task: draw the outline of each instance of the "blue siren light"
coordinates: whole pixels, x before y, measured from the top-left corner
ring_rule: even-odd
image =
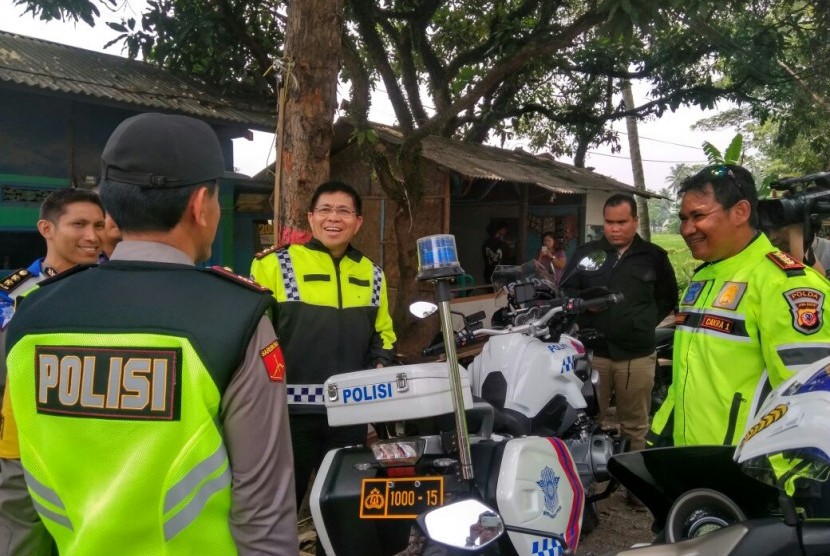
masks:
[[[429,280],[447,278],[464,274],[458,259],[455,237],[449,234],[441,234],[423,237],[417,240],[418,260],[418,280]]]

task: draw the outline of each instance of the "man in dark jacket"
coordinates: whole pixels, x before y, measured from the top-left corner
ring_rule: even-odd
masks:
[[[562,287],[571,294],[590,288],[603,287],[624,294],[624,300],[604,311],[580,316],[580,327],[594,328],[603,335],[594,346],[593,364],[599,373],[598,397],[601,423],[605,420],[612,392],[615,393],[617,413],[622,435],[630,440],[632,450],[642,450],[649,427],[650,394],[653,386],[655,362],[655,327],[676,307],[678,292],[676,278],[666,253],[662,248],[644,240],[637,234],[638,220],[636,203],[633,197],[615,193],[604,204],[604,238],[584,245],[577,250],[564,270]],[[588,256],[593,264],[579,264]]]

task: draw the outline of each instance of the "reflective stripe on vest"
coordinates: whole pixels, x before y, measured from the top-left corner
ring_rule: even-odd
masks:
[[[227,452],[224,444],[220,444],[219,448],[209,457],[191,469],[179,482],[169,489],[165,497],[163,510],[165,514],[171,510],[183,500],[205,479],[221,467],[227,460]]]
[[[28,488],[40,497],[65,512],[65,506],[56,492],[39,481],[24,468],[23,469],[24,477]],[[70,520],[67,515],[57,512],[46,507],[39,502],[37,498],[32,496],[33,504],[38,513],[54,522],[74,531]]]
[[[296,277],[288,248],[280,249],[275,253],[278,259],[287,301],[300,301],[300,297]]]
[[[230,468],[227,465],[220,475],[204,483],[201,488],[192,500],[187,504],[176,514],[165,522],[163,527],[164,529],[165,541],[169,541],[185,528],[199,516],[207,501],[211,496],[229,486],[232,480]]]
[[[370,305],[376,307],[380,306],[381,291],[382,279],[382,269],[378,265],[373,263],[373,276],[372,295]]]
[[[287,400],[289,404],[308,404],[317,405],[324,404],[325,402],[323,385],[319,384],[295,384],[286,386],[287,396]]]
[[[301,301],[297,279],[293,264],[288,248],[284,248],[275,252],[279,265],[286,297],[286,301]],[[372,263],[373,267],[372,278],[372,292],[369,306],[380,307],[383,271],[377,264]],[[341,287],[338,283],[337,288]]]

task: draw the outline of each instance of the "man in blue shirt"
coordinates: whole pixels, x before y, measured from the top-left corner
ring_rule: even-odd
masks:
[[[98,195],[91,191],[71,188],[54,191],[42,202],[37,227],[46,244],[46,256],[35,260],[29,267],[15,271],[0,282],[0,389],[5,390],[6,370],[5,331],[14,312],[15,300],[30,291],[41,281],[80,264],[96,264],[101,251],[104,226],[104,210]],[[0,554],[49,554],[53,542],[38,516],[27,493],[23,478],[15,427],[9,427],[9,431],[14,430],[13,438],[4,438],[3,418],[0,418]]]

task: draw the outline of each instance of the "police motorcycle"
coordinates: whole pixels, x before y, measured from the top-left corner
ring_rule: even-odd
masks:
[[[576,465],[566,444],[560,439],[539,437],[509,438],[492,435],[493,409],[487,402],[473,402],[469,373],[458,365],[449,310],[449,279],[462,273],[453,236],[441,235],[418,239],[419,278],[434,283],[447,349],[446,361],[373,369],[332,376],[324,386],[328,419],[330,426],[406,421],[420,429],[405,436],[380,439],[368,447],[347,447],[328,452],[319,468],[310,493],[310,507],[318,538],[328,555],[391,555],[408,548],[412,527],[419,521],[429,540],[425,543],[424,554],[478,551],[495,554],[572,554],[579,540],[585,497]]]
[[[622,441],[599,430],[596,391],[596,373],[592,368],[585,344],[597,336],[594,330],[577,330],[573,321],[585,310],[599,310],[621,300],[622,296],[603,289],[583,293],[584,297],[562,297],[553,284],[553,278],[534,260],[519,266],[498,266],[492,277],[494,287],[508,295],[507,306],[495,314],[491,322],[499,328],[483,328],[482,316],[465,316],[463,328],[455,333],[455,344],[463,345],[481,338],[488,338],[481,351],[468,366],[473,396],[480,398],[492,405],[495,411],[494,432],[515,437],[532,435],[558,438],[565,442],[576,463],[581,482],[588,496],[582,531],[589,534],[598,524],[597,501],[609,495],[616,486],[605,469],[610,457],[623,449]],[[424,355],[444,350],[443,341],[424,348]],[[594,494],[596,483],[609,482],[604,491]],[[579,264],[597,264],[597,260],[587,259]]]
[[[709,554],[736,556],[809,555],[830,554],[830,420],[830,358],[825,358],[803,369],[772,392],[750,422],[737,449],[729,446],[699,446],[662,448],[618,455],[609,462],[609,471],[647,506],[655,518],[654,530],[663,530],[653,545],[609,553],[620,556],[663,556]]]

